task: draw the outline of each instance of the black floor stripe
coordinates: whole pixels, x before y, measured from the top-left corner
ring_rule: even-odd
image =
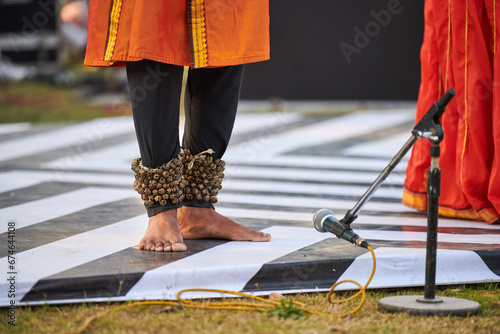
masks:
[[[80,189],[89,186],[86,184],[80,184],[56,182],[44,182],[31,186],[17,189],[1,193],[0,194],[0,209],[26,203],[29,202],[42,199]]]
[[[355,247],[345,241],[335,238],[332,234],[333,238],[328,238],[317,243],[310,245],[265,264],[259,271],[245,286],[244,291],[259,291],[301,289],[329,288],[339,278],[358,256],[359,256],[369,251],[359,247]]]
[[[72,236],[137,216],[145,213],[145,209],[140,199],[127,199],[91,207],[68,215],[66,215],[50,220],[25,227],[16,230],[16,251],[17,253]],[[0,243],[0,250],[1,254],[7,254],[7,243]],[[7,232],[0,234],[0,240],[7,240]],[[143,226],[147,226],[147,221],[145,221]]]
[[[491,271],[500,277],[500,248],[498,244],[495,251],[490,249],[488,250],[476,251],[476,252],[481,258]]]
[[[111,297],[124,296],[141,278],[145,272],[179,260],[228,242],[223,240],[185,240],[189,251],[183,252],[154,252],[141,250],[134,248],[129,248],[45,278],[37,282],[22,300],[23,302],[32,301],[83,298]]]

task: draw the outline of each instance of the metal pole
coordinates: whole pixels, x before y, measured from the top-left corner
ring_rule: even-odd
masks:
[[[385,168],[358,201],[351,210],[348,211],[342,222],[348,225],[355,219],[362,208],[370,199],[373,195],[378,189],[388,176],[398,164],[419,138],[417,135],[412,135],[403,146],[400,150],[393,158]]]
[[[441,170],[439,167],[439,162],[440,150],[439,143],[433,143],[431,146],[431,166],[428,171],[428,214],[427,237],[426,262],[425,289],[424,300],[431,300],[435,298],[435,288],[436,266],[437,244],[438,212],[441,178]]]

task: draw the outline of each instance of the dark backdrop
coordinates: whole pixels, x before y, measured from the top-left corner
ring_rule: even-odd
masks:
[[[264,99],[275,97],[286,99],[349,100],[416,100],[420,78],[419,53],[423,38],[423,0],[270,0],[271,32],[271,60],[264,62],[247,65],[242,90],[242,99]]]

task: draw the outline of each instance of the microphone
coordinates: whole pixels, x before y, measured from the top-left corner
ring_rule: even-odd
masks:
[[[323,233],[328,232],[335,234],[339,238],[341,238],[361,247],[367,248],[368,242],[355,233],[349,226],[337,220],[335,215],[332,210],[328,209],[320,209],[314,214],[313,219],[313,223],[316,230]]]

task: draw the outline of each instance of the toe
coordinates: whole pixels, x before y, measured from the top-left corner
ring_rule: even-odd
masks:
[[[171,247],[172,251],[177,252],[182,252],[187,250],[187,246],[183,243],[179,242],[177,243],[173,243]]]
[[[154,250],[155,246],[155,245],[152,241],[148,241],[145,248],[147,250]]]
[[[262,236],[260,240],[258,241],[270,241],[272,237],[271,234],[267,233],[262,233]]]
[[[269,233],[265,233],[257,231],[251,231],[255,233],[249,233],[249,239],[250,241],[259,242],[266,242],[271,240],[271,236]]]
[[[154,249],[155,251],[160,252],[164,250],[164,243],[162,242],[157,242]]]
[[[139,249],[145,249],[147,242],[143,239],[141,239],[138,244]]]
[[[166,242],[165,244],[164,242],[164,246],[163,250],[164,252],[168,252],[172,251],[172,247],[170,243]]]

